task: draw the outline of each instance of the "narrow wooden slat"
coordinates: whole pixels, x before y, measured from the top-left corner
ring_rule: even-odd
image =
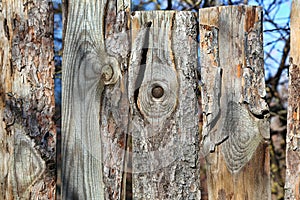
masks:
[[[129,68],[129,83],[128,87],[131,119],[129,132],[132,136],[132,163],[133,199],[200,199],[200,187],[199,164],[198,160],[199,140],[197,125],[197,105],[195,93],[197,89],[197,42],[196,19],[193,12],[178,12],[150,11],[148,12],[133,12],[131,21],[132,26],[132,50]]]
[[[127,31],[128,24],[127,17],[128,1],[110,1],[86,0],[84,1],[69,1],[65,6],[65,27],[63,63],[62,138],[62,193],[63,199],[124,199],[125,150],[127,145],[126,136],[128,113],[127,95],[125,85],[126,81],[127,57],[130,48]],[[117,5],[123,5],[118,8]]]
[[[199,12],[201,78],[202,84],[202,101],[204,117],[203,132],[203,151],[207,161],[208,193],[209,199],[270,199],[270,183],[268,142],[269,136],[268,107],[264,99],[266,94],[265,92],[262,42],[261,7],[239,6],[237,7],[221,7],[202,9]]]
[[[289,200],[296,199],[300,199],[300,139],[300,13],[300,2],[297,0],[293,2],[292,6],[291,19],[291,41],[290,64],[289,71],[288,108],[288,116],[287,137],[286,164],[287,168],[286,171],[285,194],[285,199]]]
[[[54,73],[53,50],[53,17],[52,8],[48,0],[35,0],[31,1],[19,0],[13,0],[7,1],[0,1],[0,199],[55,199],[55,194],[56,134],[55,125],[53,118],[55,109],[54,100],[54,84],[53,77]]]

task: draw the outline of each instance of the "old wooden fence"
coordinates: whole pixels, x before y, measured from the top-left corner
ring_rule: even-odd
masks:
[[[269,153],[268,149],[269,135],[269,113],[265,98],[262,35],[262,11],[260,7],[246,6],[234,6],[200,9],[198,14],[186,11],[162,11],[130,12],[130,3],[124,0],[111,1],[110,0],[66,1],[63,11],[65,29],[64,34],[62,112],[62,199],[201,199],[200,168],[200,159],[206,157],[208,199],[271,199]],[[0,199],[54,199],[56,186],[55,125],[52,119],[55,111],[54,103],[53,26],[51,3],[47,0],[22,1],[18,0],[0,0],[0,172]],[[291,22],[291,57],[288,117],[286,199],[299,199],[300,172],[299,167],[300,69],[300,26],[300,1],[294,1]],[[200,47],[200,59],[197,53]],[[198,121],[203,117],[203,124]]]

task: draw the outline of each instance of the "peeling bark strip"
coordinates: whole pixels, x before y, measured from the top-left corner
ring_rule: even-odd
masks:
[[[289,87],[288,91],[289,97],[288,102],[288,115],[287,142],[286,163],[287,167],[286,172],[285,195],[285,199],[290,200],[296,199],[300,199],[300,139],[300,74],[300,26],[299,28],[300,20],[300,1],[293,1],[292,7],[291,18],[291,53],[290,57],[289,80]]]
[[[264,99],[265,95],[262,40],[261,7],[238,6],[236,7],[218,7],[199,10],[200,36],[200,49],[202,92],[202,101],[204,117],[203,132],[203,152],[206,156],[208,166],[207,170],[209,199],[270,199],[269,153],[267,147],[269,136],[268,107]]]
[[[55,199],[55,159],[56,136],[55,125],[52,119],[54,112],[54,84],[53,77],[54,71],[53,54],[53,16],[51,3],[47,0],[34,0],[29,2],[24,0],[12,0],[8,1],[0,1],[0,199]]]
[[[127,31],[128,22],[126,17],[129,6],[128,1],[86,0],[84,1],[69,1],[65,6],[67,15],[65,15],[66,26],[64,44],[63,73],[62,126],[62,193],[63,199],[124,199],[125,169],[126,136],[129,106],[126,92],[128,52],[130,48]]]
[[[131,113],[130,129],[129,131],[132,136],[132,145],[133,199],[200,199],[200,181],[198,156],[199,144],[199,139],[197,123],[197,101],[196,97],[197,81],[196,71],[197,63],[197,40],[196,19],[193,12],[176,12],[150,11],[148,12],[136,12],[132,14],[132,51],[129,68],[129,97]]]

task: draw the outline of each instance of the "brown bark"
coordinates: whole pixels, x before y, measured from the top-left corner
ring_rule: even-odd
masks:
[[[5,1],[0,1],[0,98],[0,191],[0,199],[55,199],[55,146],[56,136],[55,125],[52,119],[54,112],[54,85],[53,76],[54,72],[53,51],[53,16],[51,4],[46,0],[41,0],[27,1],[17,0]]]
[[[288,117],[287,134],[286,141],[287,139],[286,160],[286,171],[285,194],[285,199],[289,200],[293,200],[300,199],[300,139],[300,74],[300,14],[300,1],[293,1],[292,7],[291,18],[291,44],[290,65],[289,70],[288,109]]]

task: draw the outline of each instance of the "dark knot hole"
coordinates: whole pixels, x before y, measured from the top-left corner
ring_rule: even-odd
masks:
[[[157,85],[153,85],[155,86],[153,87],[151,92],[153,97],[158,99],[162,97],[164,94],[164,90],[161,86]]]

